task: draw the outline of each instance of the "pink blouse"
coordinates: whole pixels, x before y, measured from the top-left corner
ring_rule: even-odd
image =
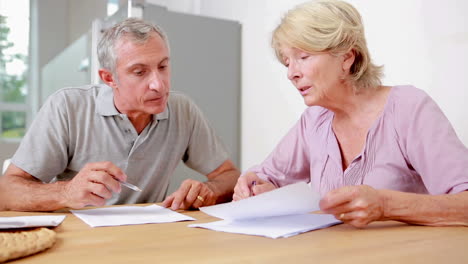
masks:
[[[278,187],[301,181],[308,182],[323,195],[328,191],[348,185],[369,185],[377,189],[388,189],[406,192],[437,194],[457,193],[468,189],[468,150],[459,139],[450,123],[436,103],[423,91],[412,86],[394,86],[391,90],[382,114],[374,123],[368,132],[363,149],[343,173],[340,150],[331,125],[334,113],[325,108],[316,106],[307,108],[297,123],[280,142],[264,162],[250,169],[263,179],[268,180]]]

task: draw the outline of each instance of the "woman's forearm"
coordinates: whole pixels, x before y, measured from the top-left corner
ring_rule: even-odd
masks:
[[[384,201],[384,218],[390,220],[395,220],[415,224],[434,226],[448,226],[459,225],[468,226],[468,190],[457,194],[435,195],[428,195],[408,193],[388,190],[382,190],[380,191]]]

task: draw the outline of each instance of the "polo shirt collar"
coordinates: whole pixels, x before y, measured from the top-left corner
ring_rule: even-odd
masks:
[[[103,116],[107,116],[122,115],[116,108],[114,104],[114,98],[113,89],[105,84],[101,84],[98,93],[96,101],[96,113]],[[158,120],[167,119],[169,115],[168,110],[168,105],[162,113],[157,114],[153,114],[153,120]]]

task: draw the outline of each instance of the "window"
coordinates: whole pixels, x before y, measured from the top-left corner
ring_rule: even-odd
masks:
[[[6,0],[0,0],[0,139],[16,139],[20,138],[24,135],[26,128],[26,123],[29,108],[27,104],[28,88],[27,83],[28,61],[27,56],[28,52],[29,34],[29,0],[18,0],[14,1]]]
[[[119,8],[119,0],[108,0],[107,7],[107,14],[108,16],[112,16]]]

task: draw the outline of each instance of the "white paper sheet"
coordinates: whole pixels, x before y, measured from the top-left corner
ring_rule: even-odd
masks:
[[[188,226],[193,227],[197,227],[226,232],[263,236],[272,238],[289,237],[305,232],[331,226],[342,222],[335,219],[333,215],[323,214],[302,214],[298,215],[290,215],[261,218],[237,220],[224,220],[202,224],[193,224]]]
[[[320,195],[312,190],[306,183],[302,182],[294,184],[288,185],[263,194],[238,201],[200,208],[200,210],[210,215],[227,220],[243,219],[285,215],[302,214],[319,210],[319,205]]]
[[[37,227],[50,227],[57,226],[62,223],[66,216],[64,215],[38,215],[36,216],[29,216],[7,217],[0,217],[0,229],[12,229],[16,228]]]
[[[128,225],[155,223],[164,223],[182,221],[195,220],[194,218],[178,213],[166,208],[156,205],[150,205],[148,206],[127,206],[111,207],[82,210],[71,210],[72,213],[79,218],[92,227],[94,227]]]
[[[200,227],[219,231],[271,237],[272,238],[287,237],[313,230],[318,229],[341,223],[341,221],[335,219],[333,215],[317,214],[310,214],[310,212],[319,210],[319,202],[320,198],[319,194],[315,192],[304,182],[290,185],[256,196],[239,201],[200,208],[201,211],[213,216],[224,219],[223,221],[219,221],[201,224],[192,224],[188,227]]]

